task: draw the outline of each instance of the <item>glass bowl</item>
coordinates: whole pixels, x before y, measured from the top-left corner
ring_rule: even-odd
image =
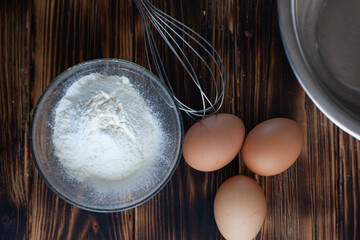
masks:
[[[116,212],[126,210],[137,206],[145,202],[157,194],[169,180],[175,171],[182,154],[183,126],[180,113],[172,95],[164,84],[153,74],[143,67],[127,61],[114,59],[100,59],[81,63],[70,68],[62,73],[46,88],[38,101],[32,118],[30,136],[31,151],[36,166],[41,176],[48,186],[60,197],[71,204],[86,210],[98,212]],[[124,179],[113,181],[80,180],[68,173],[54,153],[53,128],[57,104],[66,93],[67,89],[80,78],[92,73],[99,73],[105,75],[114,75],[127,77],[149,107],[151,112],[158,120],[164,135],[162,146],[153,160],[143,166],[147,172],[146,176],[138,177],[134,174]]]

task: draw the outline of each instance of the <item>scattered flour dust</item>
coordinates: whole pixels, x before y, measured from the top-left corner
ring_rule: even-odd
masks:
[[[160,145],[162,136],[159,123],[153,116],[148,106],[126,77],[110,76],[94,73],[81,78],[70,86],[65,95],[59,102],[55,111],[53,141],[55,149],[55,154],[69,174],[81,180],[89,179],[118,180],[128,177],[140,168],[153,157]]]

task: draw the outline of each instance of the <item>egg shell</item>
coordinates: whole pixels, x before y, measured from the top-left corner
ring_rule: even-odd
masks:
[[[216,194],[214,202],[214,214],[216,223],[221,234],[228,240],[249,240],[254,238],[260,230],[266,216],[267,210],[267,205],[263,190],[256,181],[249,177],[244,175],[238,175],[230,178],[221,185]]]
[[[289,168],[297,159],[303,147],[303,134],[300,126],[294,120],[283,118],[275,118],[262,122],[250,131],[245,140],[242,151],[243,160],[246,166],[254,173],[264,176],[270,176],[278,174]]]
[[[233,160],[239,152],[244,140],[245,132],[245,128],[241,119],[234,115],[230,114],[217,114],[205,118],[197,122],[189,129],[185,135],[183,145],[183,155],[186,161],[191,167],[200,171],[208,172],[217,170],[223,167]]]

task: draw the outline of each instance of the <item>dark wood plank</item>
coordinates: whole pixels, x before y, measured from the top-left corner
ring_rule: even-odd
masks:
[[[290,70],[283,52],[278,26],[275,1],[241,1],[237,8],[238,37],[236,41],[239,45],[238,58],[238,76],[241,80],[240,95],[243,118],[248,132],[257,124],[267,119],[275,117],[286,117],[294,119],[303,125],[304,111],[301,102],[305,95]],[[286,172],[274,177],[256,177],[263,188],[268,202],[268,213],[261,232],[258,236],[259,239],[311,239],[311,223],[300,214],[310,214],[310,199],[305,197],[309,190],[306,185],[307,172],[303,172],[304,181],[299,182],[295,165]],[[297,164],[306,165],[306,159],[301,156]],[[250,174],[244,165],[243,172]]]
[[[0,122],[0,213],[0,239],[25,239],[27,231],[28,193],[29,186],[28,175],[29,162],[28,139],[29,117],[29,99],[30,57],[31,52],[30,45],[30,3],[21,1],[0,1]]]
[[[227,78],[226,98],[222,111],[236,114],[244,120],[247,131],[263,120],[274,117],[289,117],[300,123],[304,131],[304,148],[297,162],[286,172],[274,177],[259,177],[247,170],[239,155],[231,164],[213,173],[202,173],[189,168],[183,159],[173,177],[161,192],[148,202],[132,210],[114,214],[100,214],[88,212],[72,206],[60,199],[47,187],[38,174],[29,154],[28,141],[30,116],[37,100],[43,90],[60,72],[77,63],[91,59],[107,57],[122,58],[147,67],[141,19],[132,0],[98,0],[94,1],[66,0],[44,1],[40,0],[18,1],[1,1],[0,6],[0,117],[1,121],[0,164],[0,239],[222,239],[213,217],[213,199],[220,184],[229,177],[241,173],[254,177],[264,189],[268,204],[268,213],[262,229],[256,239],[358,239],[360,223],[359,199],[360,195],[360,142],[343,132],[326,118],[304,93],[291,70],[283,50],[278,25],[276,1],[247,0],[231,1],[152,0],[156,6],[193,28],[213,44],[223,57]],[[189,105],[198,103],[198,99],[189,79],[161,40],[157,39],[177,96]],[[185,130],[195,122],[184,115]],[[203,88],[211,95],[213,86],[209,84]],[[196,59],[192,57],[198,70],[203,71]],[[203,73],[202,84],[207,82],[206,73]]]
[[[133,32],[132,11],[127,10],[132,8],[132,1],[81,1],[77,0],[61,1],[49,1],[33,0],[32,14],[34,18],[32,35],[34,43],[33,50],[34,54],[33,63],[35,67],[32,82],[32,109],[44,89],[56,76],[67,68],[80,62],[91,59],[112,57],[133,60],[132,44]],[[133,239],[134,219],[132,210],[114,214],[95,214],[72,206],[56,196],[44,183],[32,163],[31,173],[30,204],[28,238],[34,239]]]
[[[192,169],[182,159],[177,170],[167,186],[156,196],[148,202],[136,209],[136,239],[218,239],[222,237],[217,229],[213,215],[213,200],[217,187],[228,177],[236,174],[238,168],[236,160],[224,170],[212,173],[202,173]],[[235,74],[235,47],[232,21],[233,13],[233,1],[198,1],[184,0],[182,1],[153,1],[156,6],[180,20],[199,33],[215,46],[223,57],[227,78],[226,103],[222,110],[230,112],[234,109],[233,104],[228,104],[234,102],[233,95],[236,83]],[[170,53],[170,49],[160,41],[162,54],[169,56],[166,60],[172,63],[167,66],[170,77],[173,81],[176,91],[177,97],[191,106],[194,101],[199,101],[197,94],[190,89],[193,84],[180,65]],[[184,115],[185,127],[187,128],[195,122]],[[208,74],[202,68],[200,75],[206,76],[202,81],[209,83]],[[209,84],[204,84],[204,91],[210,92],[213,86]],[[199,60],[192,54],[189,58],[197,63]]]
[[[242,95],[245,119],[245,124],[248,130],[259,122],[272,117],[288,117],[294,119],[302,125],[304,132],[305,147],[297,162],[287,171],[277,176],[271,177],[259,177],[258,180],[264,189],[268,203],[268,214],[264,224],[262,232],[257,237],[261,239],[337,239],[358,238],[359,218],[358,209],[359,187],[358,167],[359,157],[358,141],[344,133],[331,123],[314,105],[306,96],[292,73],[285,57],[281,43],[276,12],[276,1],[240,1],[237,7],[238,15],[238,36],[239,50],[238,55],[240,71],[238,75],[241,79]],[[342,135],[347,141],[343,142]],[[338,155],[341,148],[342,154]]]

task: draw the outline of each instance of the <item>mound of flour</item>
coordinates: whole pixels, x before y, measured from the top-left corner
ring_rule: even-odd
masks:
[[[110,76],[94,73],[81,78],[70,86],[65,95],[59,102],[55,110],[55,116],[53,138],[56,156],[69,174],[81,180],[91,179],[116,180],[125,178],[132,174],[153,158],[161,142],[162,135],[158,121],[152,115],[148,106],[126,77]]]

